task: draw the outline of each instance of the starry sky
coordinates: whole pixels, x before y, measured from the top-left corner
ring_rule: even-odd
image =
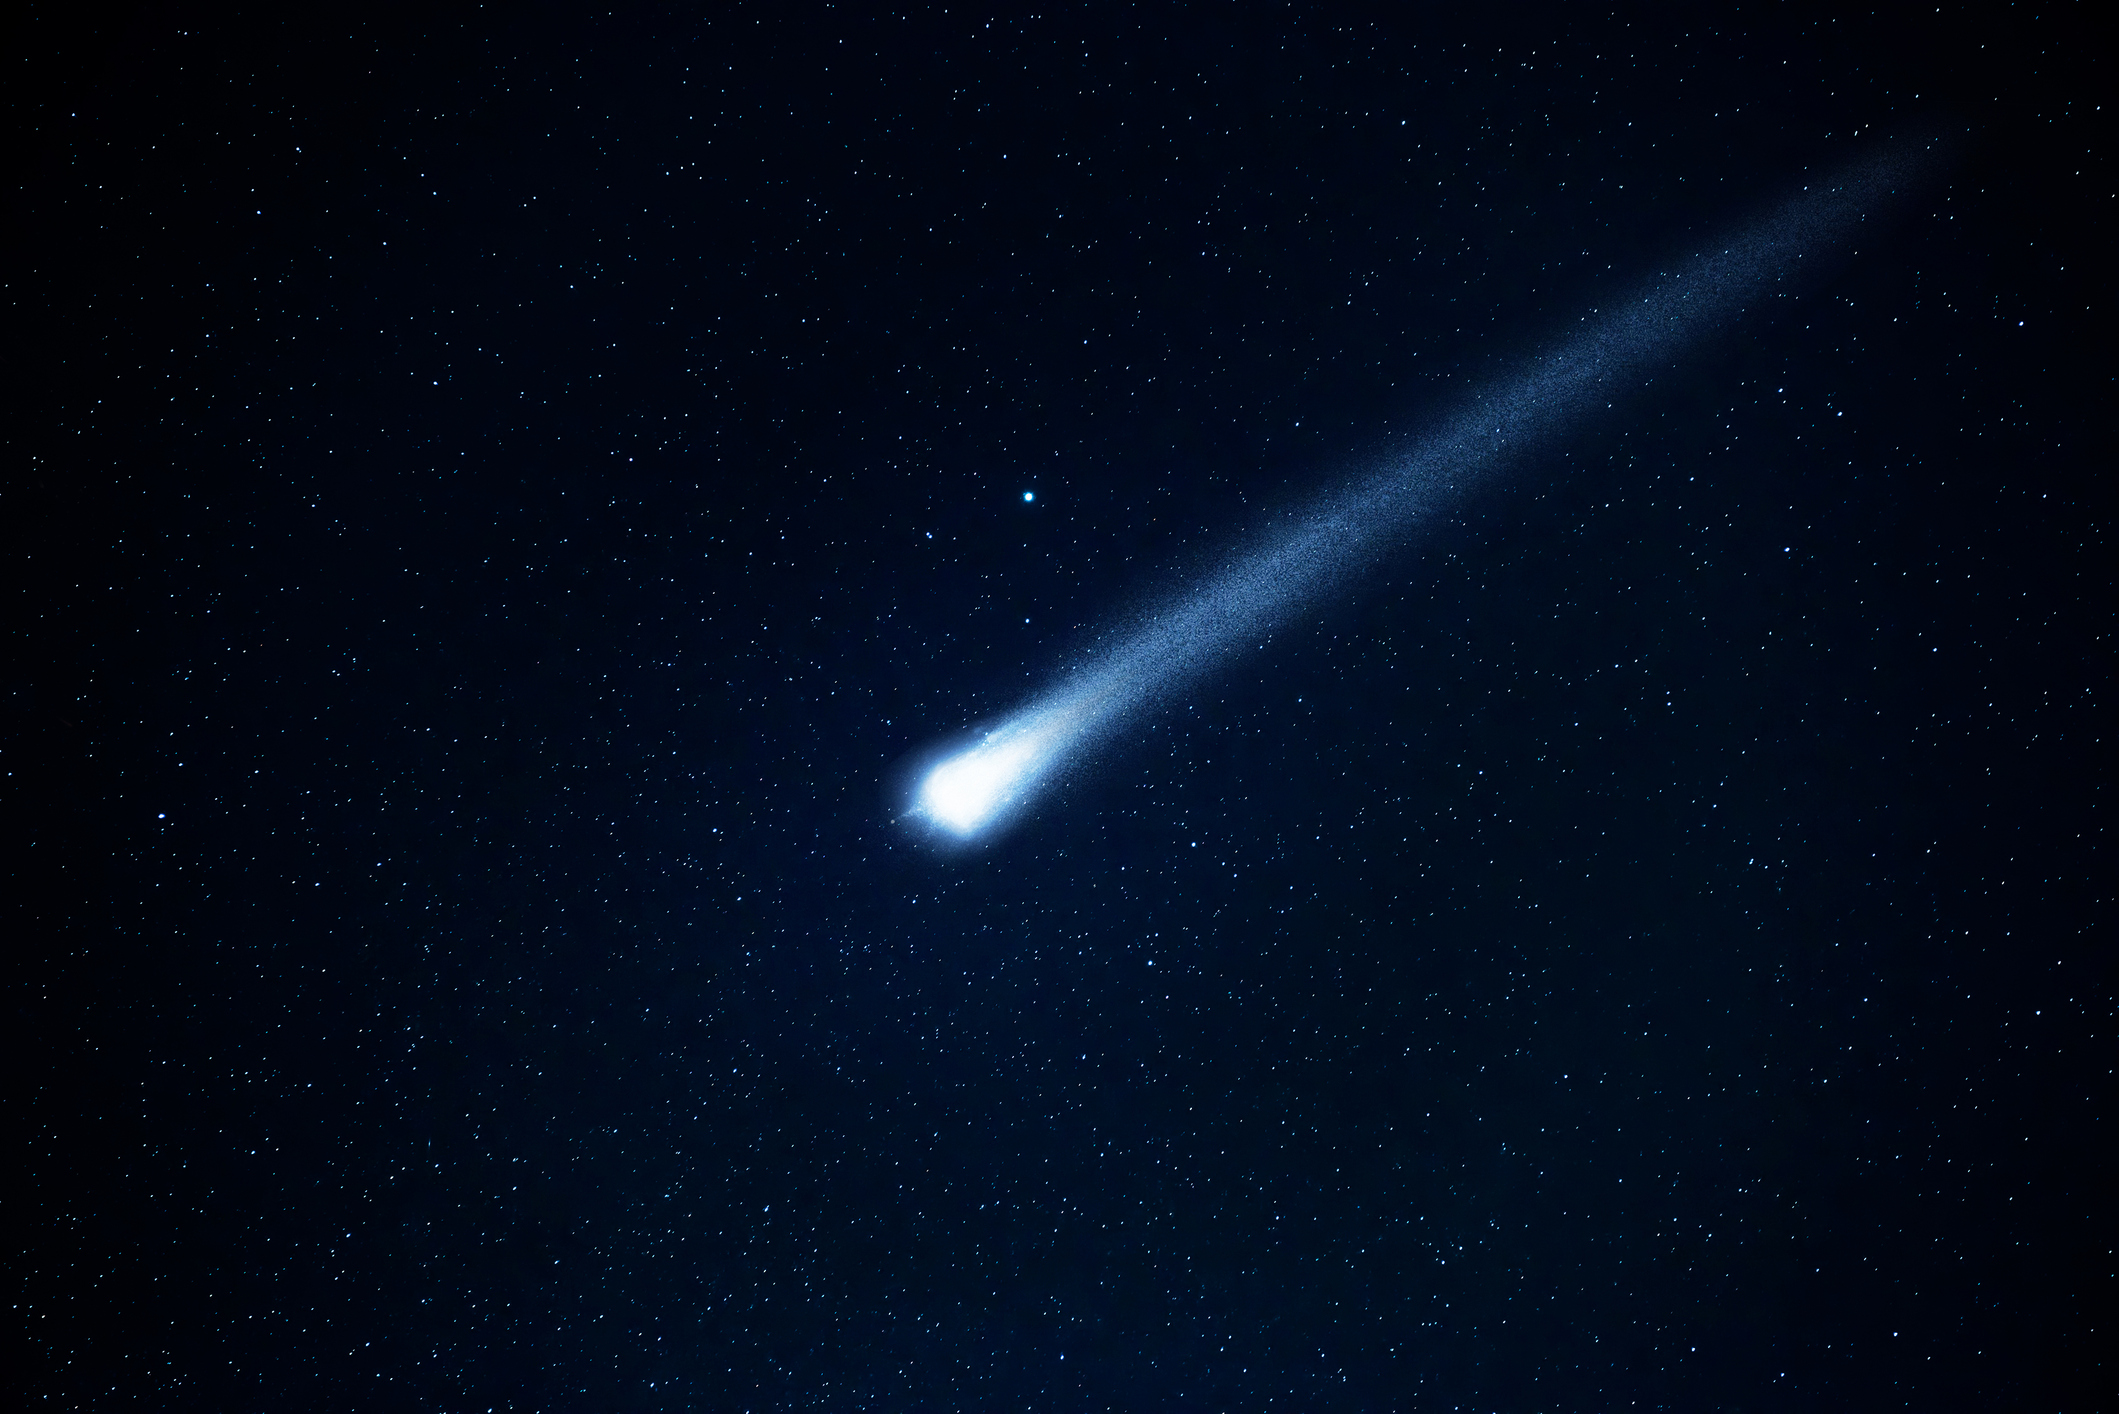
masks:
[[[2083,5],[1621,7],[1081,6],[1009,11],[784,4],[622,11],[436,6],[408,16],[35,8],[12,26],[6,700],[10,1394],[38,1408],[1542,1410],[2089,1407],[2111,1395],[2114,990],[2103,845],[2113,641],[2110,70]],[[944,851],[900,820],[909,771],[1011,711],[1276,515],[1377,468],[1630,291],[1852,164],[1908,160],[1901,195],[1754,307],[1093,751],[1004,829]]]

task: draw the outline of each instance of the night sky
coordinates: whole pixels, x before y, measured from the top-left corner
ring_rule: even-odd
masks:
[[[2088,1409],[2114,1399],[2114,974],[2107,842],[2114,637],[2111,71],[2086,3],[1835,13],[1831,7],[1123,7],[882,12],[794,3],[608,15],[526,5],[363,12],[38,6],[10,24],[6,536],[7,1388],[11,1407],[243,1410],[1541,1410]],[[1402,545],[1100,743],[1005,827],[948,850],[902,817],[909,770],[999,721],[1278,517],[1379,467],[1660,273],[1861,163],[1904,164],[1897,194],[1742,315],[1424,522]]]

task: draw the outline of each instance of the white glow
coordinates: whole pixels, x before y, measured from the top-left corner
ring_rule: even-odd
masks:
[[[967,838],[992,824],[1007,809],[1025,798],[1066,746],[1081,739],[1084,723],[1098,704],[1100,694],[1078,694],[1029,713],[986,737],[980,744],[940,762],[923,779],[913,803],[913,812],[950,833]]]
[[[1038,754],[1035,740],[1025,737],[1006,742],[986,744],[943,762],[932,771],[921,788],[918,805],[923,814],[956,833],[968,836],[1011,801]]]

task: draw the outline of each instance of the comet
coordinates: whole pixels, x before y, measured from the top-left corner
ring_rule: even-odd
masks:
[[[1289,615],[1406,544],[1425,522],[1596,416],[1635,396],[1654,374],[1760,305],[1790,297],[1815,257],[1840,244],[1904,184],[1906,163],[1879,162],[1797,196],[1759,222],[1662,272],[1615,305],[1585,311],[1575,330],[1514,377],[1472,397],[1428,436],[1378,470],[1322,497],[1227,555],[1221,567],[1105,639],[1115,646],[1062,672],[1048,691],[925,771],[904,815],[957,842],[987,834],[1026,806],[1070,761],[1228,656],[1259,644]]]

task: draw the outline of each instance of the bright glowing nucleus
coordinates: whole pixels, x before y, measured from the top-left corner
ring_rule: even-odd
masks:
[[[968,836],[1010,802],[1035,767],[1039,751],[1038,736],[1026,733],[1006,740],[989,742],[941,763],[928,775],[919,792],[918,809],[932,820],[957,834]]]

